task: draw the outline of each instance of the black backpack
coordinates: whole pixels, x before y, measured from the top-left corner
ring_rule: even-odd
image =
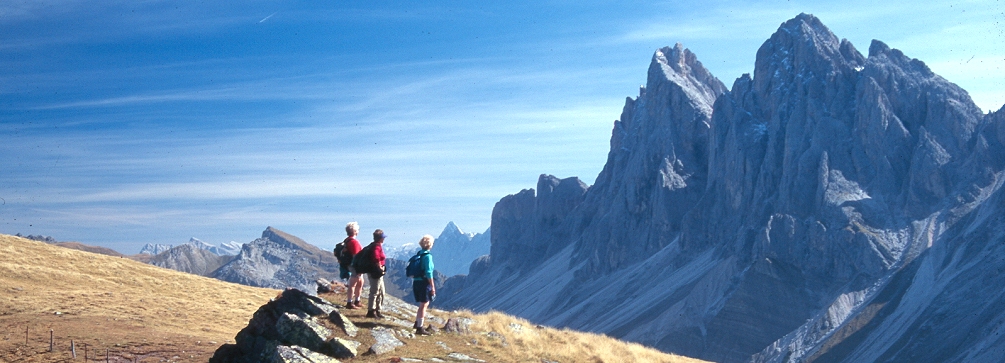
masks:
[[[367,246],[363,247],[361,251],[354,256],[351,264],[355,269],[357,273],[377,274],[382,272],[374,256],[375,248],[373,242]]]
[[[333,253],[335,257],[338,261],[340,265],[344,267],[348,267],[347,264],[343,263],[343,255],[345,244],[344,242],[339,242],[341,243],[336,244],[334,248]]]
[[[349,251],[345,249],[346,245],[346,240],[337,244],[336,245],[333,252],[339,264],[344,267],[348,268],[352,263],[354,256],[349,254]]]

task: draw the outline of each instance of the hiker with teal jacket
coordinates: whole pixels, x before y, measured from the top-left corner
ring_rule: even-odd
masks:
[[[430,235],[424,235],[419,242],[421,249],[412,259],[418,258],[418,267],[413,273],[409,273],[413,279],[413,292],[416,302],[419,304],[415,324],[416,334],[423,335],[428,335],[430,334],[424,326],[424,318],[429,304],[434,298],[436,293],[434,279],[433,281],[434,267],[433,260],[430,251],[434,242],[434,238]]]

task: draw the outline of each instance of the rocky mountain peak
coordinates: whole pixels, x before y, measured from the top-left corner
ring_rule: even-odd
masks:
[[[440,236],[457,235],[462,235],[464,234],[462,230],[452,221],[450,221],[441,232]]]
[[[330,250],[324,251],[308,243],[297,237],[269,226],[263,233],[262,237],[244,245],[240,254],[212,273],[212,277],[226,281],[253,286],[276,288],[297,287],[309,291],[315,284],[317,278],[333,279],[337,276],[338,264]]]
[[[656,85],[669,82],[679,88],[691,98],[700,101],[696,104],[710,114],[712,105],[719,94],[723,93],[727,88],[717,79],[698,61],[697,56],[688,49],[684,48],[682,44],[678,43],[673,47],[664,47],[659,49],[654,53],[650,67],[647,89]]]

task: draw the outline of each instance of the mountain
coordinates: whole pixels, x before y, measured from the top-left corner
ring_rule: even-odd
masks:
[[[157,255],[173,248],[173,245],[165,244],[153,244],[147,243],[140,250],[139,254]]]
[[[232,260],[235,256],[221,256],[214,253],[209,250],[200,248],[194,244],[186,243],[170,249],[154,256],[148,263],[161,267],[167,268],[178,271],[191,273],[202,276],[211,276],[219,268]]]
[[[465,233],[453,222],[449,222],[434,242],[433,252],[435,269],[442,274],[448,276],[467,274],[470,264],[479,257],[489,254],[491,244],[490,240],[491,232],[490,228],[483,233]],[[419,250],[418,243],[408,243],[394,249],[389,249],[387,255],[398,260],[406,261]]]
[[[607,162],[592,187],[574,178],[560,179],[542,174],[537,187],[501,199],[493,208],[491,254],[474,262],[468,276],[444,281],[438,303],[446,307],[504,311],[540,323],[602,333],[685,355],[722,362],[1000,361],[1005,358],[1002,268],[1003,213],[1002,186],[1005,176],[1005,109],[984,115],[964,90],[933,73],[924,63],[874,40],[866,58],[849,41],[839,39],[813,15],[802,14],[782,24],[758,50],[753,74],[737,77],[729,91],[682,45],[657,50],[649,67],[647,83],[636,99],[629,98],[613,130]]]
[[[221,256],[233,256],[239,254],[243,244],[234,241],[222,243],[218,246],[212,245],[193,237],[186,243],[201,249],[206,250],[214,254]]]
[[[468,273],[470,264],[479,257],[489,254],[491,245],[490,241],[491,228],[482,233],[465,233],[451,221],[435,240],[433,249],[434,263],[436,270],[447,276],[459,275]]]
[[[244,245],[240,253],[229,262],[215,271],[211,276],[221,280],[252,286],[282,289],[292,287],[305,291],[316,291],[316,279],[335,280],[338,275],[338,264],[331,251],[323,251],[299,238],[269,226],[262,234],[262,237]]]

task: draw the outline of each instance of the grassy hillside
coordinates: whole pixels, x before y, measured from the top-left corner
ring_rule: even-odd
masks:
[[[128,259],[69,249],[12,236],[0,235],[0,321],[0,362],[41,362],[70,361],[70,340],[76,344],[78,361],[83,359],[85,343],[91,360],[104,360],[107,349],[111,362],[206,362],[220,345],[230,341],[247,323],[257,309],[280,291],[249,287],[161,268]],[[491,362],[541,362],[543,358],[564,362],[699,362],[599,335],[540,327],[519,319],[496,313],[477,315],[466,312],[445,312],[433,310],[432,314],[441,318],[468,317],[474,320],[471,335],[442,334],[406,340],[406,346],[383,356],[360,356],[351,362],[389,362],[401,357],[427,359],[447,356],[443,346]],[[364,318],[365,310],[346,310],[347,315],[364,330],[393,323]],[[338,303],[344,295],[326,293],[323,297]],[[55,352],[49,352],[50,328],[55,339]],[[360,341],[368,344],[365,332]]]
[[[106,348],[114,356],[147,358],[151,361],[160,361],[156,357],[180,361],[205,362],[218,345],[232,339],[259,307],[277,294],[276,290],[249,287],[161,268],[124,258],[79,251],[6,235],[0,235],[0,321],[0,361],[53,361],[70,357],[69,346],[71,338],[77,344],[78,358],[83,358],[83,343],[88,345],[90,358],[97,350],[103,359]],[[48,353],[50,328],[55,336],[57,353]],[[25,346],[25,327],[28,327],[28,345]]]

